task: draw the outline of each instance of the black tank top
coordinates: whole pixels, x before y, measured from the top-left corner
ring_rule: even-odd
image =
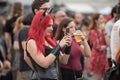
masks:
[[[59,75],[58,71],[56,67],[57,66],[56,63],[58,61],[55,60],[47,69],[40,66],[34,61],[26,49],[27,54],[29,57],[31,61],[32,65],[34,69],[34,73],[32,78],[35,79],[38,77],[38,73],[39,75],[39,77],[42,78],[57,79],[58,79],[58,75]],[[52,49],[50,47],[46,46],[45,47],[45,56],[49,55],[51,53]]]

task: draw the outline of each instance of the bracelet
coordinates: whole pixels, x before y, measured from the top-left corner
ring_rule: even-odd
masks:
[[[64,53],[65,51],[65,54],[69,55],[71,50],[71,45],[67,47],[66,46]]]
[[[57,44],[56,47],[55,46],[51,52],[51,54],[56,55],[54,56],[58,56],[60,54],[59,50],[60,52],[61,48],[59,44]]]

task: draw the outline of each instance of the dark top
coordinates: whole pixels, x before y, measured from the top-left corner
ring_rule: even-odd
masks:
[[[55,60],[47,69],[43,68],[36,63],[32,58],[28,52],[27,50],[27,55],[28,55],[31,61],[34,68],[34,72],[35,71],[32,77],[32,79],[35,79],[39,77],[39,78],[43,78],[54,79],[58,79],[59,72],[58,74],[56,66],[57,64]],[[49,55],[49,54],[52,50],[52,49],[46,46],[45,49],[45,56]],[[37,73],[37,74],[36,75],[36,73]]]
[[[13,28],[14,30],[16,19],[20,16],[13,16],[12,18],[6,21],[6,26],[5,24],[4,32],[8,32],[10,35],[12,39],[12,45],[14,40],[13,38],[14,34],[13,33]]]
[[[28,65],[24,60],[24,51],[22,47],[22,41],[26,41],[27,37],[27,35],[29,28],[24,28],[22,29],[21,29],[19,33],[19,37],[17,38],[19,38],[19,42],[20,52],[21,53],[20,56],[20,69],[21,73],[23,71],[27,71],[32,69],[28,66]]]

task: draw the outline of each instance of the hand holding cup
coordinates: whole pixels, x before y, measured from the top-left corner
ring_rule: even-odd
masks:
[[[80,42],[83,41],[84,36],[82,32],[79,30],[78,30],[74,32],[73,35],[76,41],[76,42]]]

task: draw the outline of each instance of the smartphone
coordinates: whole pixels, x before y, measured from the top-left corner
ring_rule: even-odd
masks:
[[[70,33],[69,32],[69,28],[66,28],[66,34]]]

